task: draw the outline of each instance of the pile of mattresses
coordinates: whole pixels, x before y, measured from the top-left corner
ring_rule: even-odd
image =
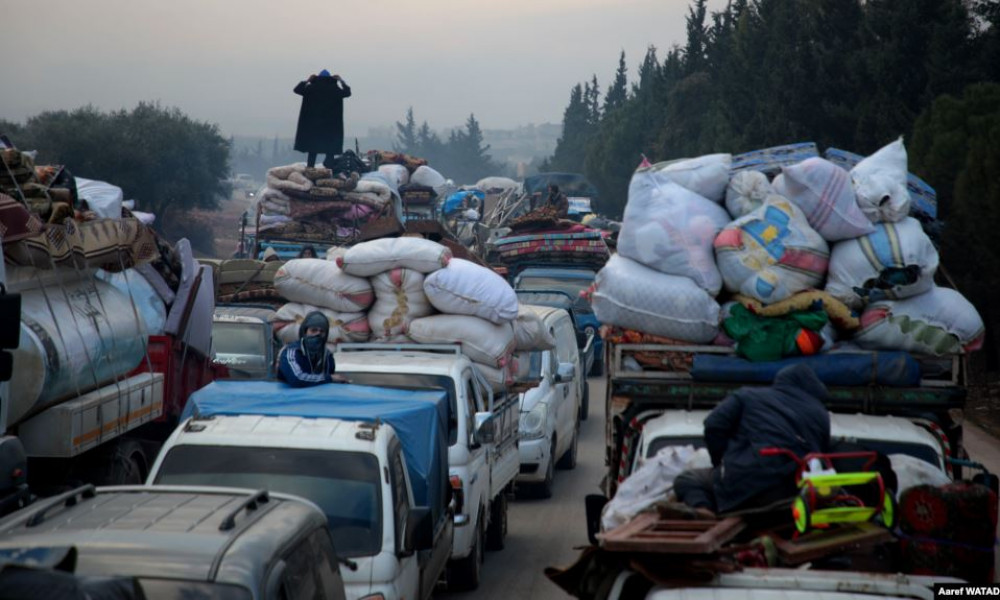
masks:
[[[211,318],[214,305],[212,273],[195,262],[187,239],[171,246],[121,203],[121,190],[117,187],[118,204],[102,202],[111,184],[73,178],[64,169],[32,165],[29,155],[6,148],[0,170],[15,174],[0,182],[0,217],[6,273],[5,290],[22,294],[20,341],[15,356],[7,424],[15,423],[41,408],[124,378],[145,360],[148,336],[174,335],[205,355],[210,353]],[[97,212],[117,211],[112,217],[102,217]],[[43,189],[45,202],[34,195]],[[30,164],[36,173],[28,175],[25,170]]]
[[[954,355],[980,348],[984,334],[983,322],[976,310],[958,291],[935,284],[939,255],[924,225],[931,229],[937,212],[932,189],[907,171],[906,151],[900,139],[865,158],[832,148],[821,157],[815,144],[798,144],[739,155],[717,154],[641,167],[633,174],[616,253],[598,274],[591,296],[596,315],[602,323],[666,338],[681,344],[716,344],[732,346],[741,358],[760,362],[840,350],[897,351],[928,356]]]
[[[478,364],[485,377],[497,387],[514,382],[529,365],[521,365],[514,354],[518,351],[551,348],[551,341],[534,312],[520,310],[516,294],[506,281],[490,269],[452,256],[448,247],[426,239],[402,237],[373,240],[329,253],[326,259],[295,259],[282,264],[273,277],[274,286],[289,302],[278,309],[272,321],[276,337],[286,344],[297,340],[299,325],[307,313],[318,310],[326,315],[330,324],[328,343],[361,342],[459,344],[470,359]]]

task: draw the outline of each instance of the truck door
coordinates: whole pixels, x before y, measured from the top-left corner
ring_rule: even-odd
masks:
[[[473,524],[478,525],[477,512],[479,507],[484,505],[484,499],[488,494],[488,490],[490,486],[489,475],[489,448],[484,445],[477,444],[474,438],[475,413],[487,410],[482,389],[477,385],[472,370],[465,370],[463,376],[468,416],[469,472],[469,494],[466,498],[466,510]]]
[[[403,552],[403,545],[410,509],[412,505],[410,491],[401,454],[401,449],[398,441],[393,441],[390,446],[389,455],[394,521],[391,525],[394,529],[395,553],[399,561],[399,575],[396,584],[401,595],[407,598],[426,597],[426,594],[417,595],[421,590],[421,561],[418,553],[407,555]]]
[[[555,384],[556,390],[556,399],[558,403],[557,416],[557,434],[559,441],[559,451],[569,447],[576,427],[580,397],[578,392],[579,382],[575,379],[581,376],[579,360],[579,355],[574,328],[569,318],[557,319],[552,332],[556,342],[554,357],[556,362],[555,369],[558,373],[559,365],[563,363],[571,363],[575,365],[575,374],[574,379],[570,381],[564,380]]]

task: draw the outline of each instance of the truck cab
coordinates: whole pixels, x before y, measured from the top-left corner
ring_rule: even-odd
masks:
[[[335,384],[310,388],[290,388],[279,383],[226,381],[213,384],[192,397],[190,410],[197,414],[183,423],[166,442],[146,483],[153,485],[204,485],[264,488],[309,499],[325,513],[337,553],[352,563],[343,573],[348,598],[429,598],[451,552],[452,520],[446,497],[443,427],[438,427],[444,394],[396,391]]]
[[[601,375],[604,370],[604,355],[603,342],[598,334],[601,324],[597,319],[589,301],[581,295],[592,285],[596,276],[596,269],[583,266],[562,265],[528,266],[518,272],[513,279],[512,285],[518,293],[522,303],[553,305],[554,300],[544,298],[545,292],[560,292],[569,296],[570,310],[576,329],[582,335],[581,339],[592,338],[592,351],[583,345],[579,346],[584,353],[586,373],[592,375]]]
[[[276,357],[280,348],[274,336],[270,319],[276,312],[269,306],[246,305],[217,305],[213,314],[212,331],[212,355],[214,363],[225,366],[231,379],[273,379],[276,375]]]
[[[339,344],[335,356],[338,373],[353,384],[415,390],[444,390],[448,399],[448,471],[450,484],[455,494],[454,541],[449,568],[449,588],[472,589],[478,586],[485,549],[502,549],[506,532],[507,502],[519,469],[517,395],[493,391],[474,364],[454,345],[404,344]],[[493,436],[487,439],[479,434],[486,422],[492,422]]]

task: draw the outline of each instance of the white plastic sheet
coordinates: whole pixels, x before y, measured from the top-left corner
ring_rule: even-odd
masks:
[[[76,176],[75,178],[78,199],[87,201],[88,206],[101,218],[120,219],[122,215],[123,195],[122,188],[103,181],[92,180]]]
[[[726,189],[730,179],[730,171],[732,160],[731,154],[720,153],[701,156],[694,158],[658,163],[646,169],[640,169],[637,173],[643,171],[651,172],[668,179],[718,204],[724,200]]]
[[[679,474],[690,469],[711,468],[711,461],[707,449],[689,446],[669,446],[662,449],[620,484],[615,495],[603,509],[601,517],[601,529],[606,531],[622,525],[653,504],[664,499],[672,492],[674,481]]]
[[[421,238],[402,237],[398,238],[381,238],[361,243],[352,247],[340,258],[335,261],[346,273],[357,276],[370,277],[395,268],[405,268],[427,274],[447,266],[452,257],[452,253],[450,249],[436,242]]]
[[[760,207],[769,195],[774,193],[772,186],[765,174],[755,170],[744,170],[733,175],[729,182],[726,192],[725,206],[733,219],[737,219]]]
[[[465,315],[436,315],[413,320],[410,324],[408,336],[418,343],[460,344],[465,354],[473,361],[497,368],[506,366],[514,349],[514,336],[512,326],[508,323],[498,325],[477,317]]]
[[[831,162],[819,157],[814,157],[783,168],[783,172],[775,178],[773,185],[775,192],[790,200],[801,209],[810,225],[828,242],[853,238],[874,232],[874,227],[858,205],[848,172]]]
[[[895,141],[885,146],[870,156],[860,161],[850,172],[859,205],[866,216],[873,222],[897,222],[908,216],[911,200],[907,187],[908,168],[906,151],[901,137]]]
[[[290,260],[283,264],[274,275],[274,283],[276,290],[285,298],[291,301],[327,308],[339,312],[357,312],[366,310],[374,301],[374,294],[370,282],[364,278],[351,275],[342,271],[335,262],[321,259],[304,258]]]

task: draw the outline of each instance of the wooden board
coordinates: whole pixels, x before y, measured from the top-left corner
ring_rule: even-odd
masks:
[[[740,517],[731,517],[720,520],[671,520],[661,519],[657,513],[642,513],[621,526],[598,536],[602,548],[611,551],[665,553],[674,554],[709,554],[714,552],[740,532],[746,525]]]
[[[892,533],[884,527],[869,522],[823,530],[814,530],[795,539],[787,539],[780,535],[772,535],[782,561],[790,565],[795,565],[832,555],[888,542],[894,539]]]

